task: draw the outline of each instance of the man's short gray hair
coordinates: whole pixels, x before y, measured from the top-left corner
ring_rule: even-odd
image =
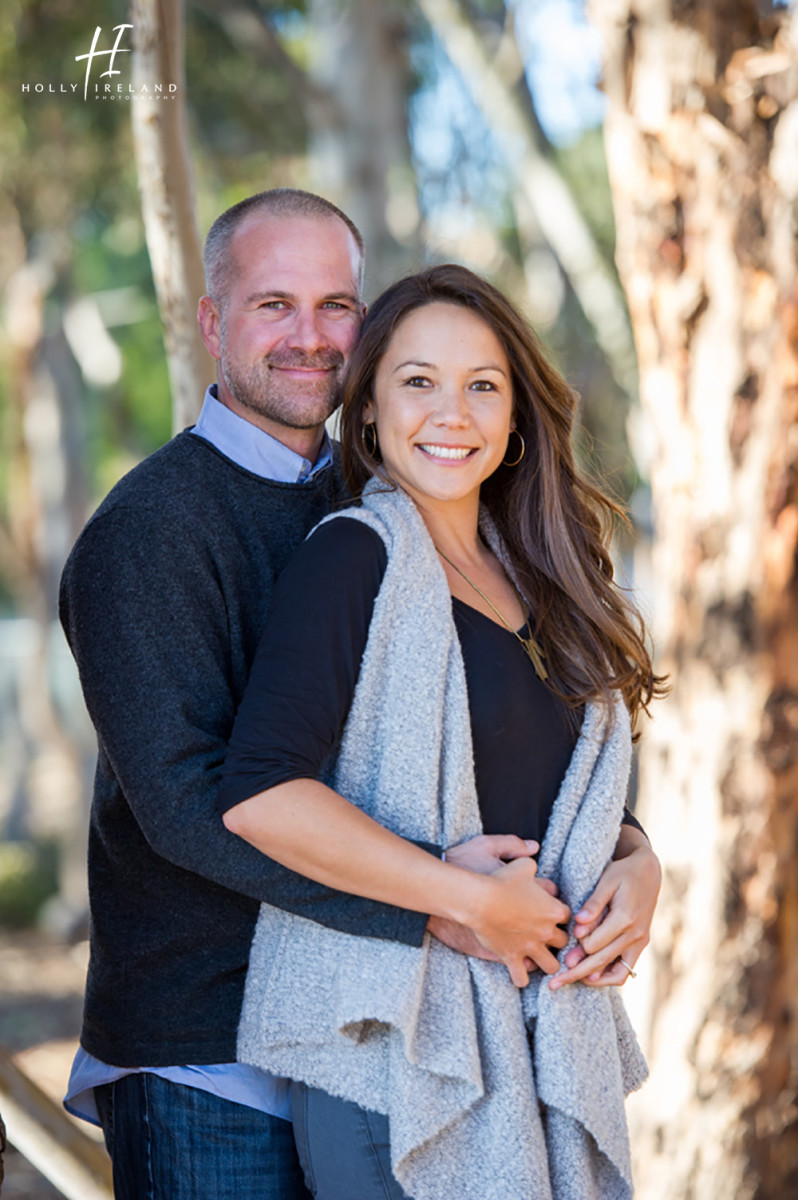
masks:
[[[356,225],[344,212],[331,202],[315,194],[292,188],[277,188],[255,194],[232,206],[216,218],[207,235],[204,250],[204,262],[206,291],[216,305],[222,308],[232,281],[234,263],[231,245],[235,232],[244,219],[253,214],[260,213],[280,217],[312,217],[324,219],[336,218],[343,222],[351,233],[358,247],[360,258],[358,277],[358,290],[362,292],[365,249],[363,237]]]

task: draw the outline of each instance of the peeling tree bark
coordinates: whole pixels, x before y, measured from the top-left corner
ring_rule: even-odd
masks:
[[[605,38],[605,86],[611,102],[606,141],[616,207],[619,269],[626,288],[638,348],[642,402],[649,426],[655,518],[656,639],[675,688],[645,738],[641,762],[641,816],[665,862],[664,894],[635,1014],[647,1031],[653,1076],[633,1108],[640,1200],[783,1200],[798,1194],[798,691],[798,317],[796,218],[798,199],[798,35],[794,16],[751,0],[698,0],[677,6],[666,0],[595,0],[592,13]]]
[[[184,91],[183,0],[130,0],[133,46],[131,77],[137,97],[131,102],[134,142],[146,237],[163,326],[173,404],[173,429],[176,433],[196,420],[205,389],[215,375],[199,335],[196,318],[197,303],[204,290],[201,251],[195,216],[194,191],[185,127]],[[154,83],[178,85],[173,98],[147,100],[138,94],[144,84],[152,91]]]

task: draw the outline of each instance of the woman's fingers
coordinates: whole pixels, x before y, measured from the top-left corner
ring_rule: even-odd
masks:
[[[516,986],[525,986],[529,975],[523,961],[528,958],[549,974],[554,974],[560,966],[550,948],[559,949],[567,945],[568,935],[560,926],[570,920],[570,910],[536,879],[536,863],[532,859],[522,858],[506,864],[492,875],[493,891],[482,921],[476,931],[481,942],[499,956],[507,967]]]
[[[554,954],[548,948],[544,947],[534,953],[533,960],[539,968],[547,974],[555,976],[562,966]]]
[[[519,988],[525,987],[529,981],[529,973],[524,958],[514,956],[505,962],[514,985]]]
[[[621,957],[633,969],[645,946],[645,942],[638,940],[619,939],[597,953],[586,957],[576,964],[561,971],[549,985],[554,991],[563,986],[579,981],[589,986],[607,986],[611,983],[616,985],[625,981],[630,975],[620,964]],[[611,968],[611,979],[607,974]],[[614,968],[620,965],[620,972]]]
[[[598,988],[612,986],[623,986],[632,976],[635,965],[631,960],[631,954],[623,956],[623,962],[619,959],[615,960],[600,973],[596,977],[590,976],[585,982],[587,986]],[[628,971],[626,963],[632,969]]]
[[[562,949],[568,944],[569,938],[567,931],[557,927],[547,939],[547,945],[556,949]]]

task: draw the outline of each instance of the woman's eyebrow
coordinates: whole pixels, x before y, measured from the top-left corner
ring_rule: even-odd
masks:
[[[417,360],[408,360],[397,365],[393,373],[395,373],[409,366],[425,368],[426,369],[436,369],[434,363]],[[507,378],[507,375],[503,368],[495,364],[487,364],[481,366],[470,368],[468,372],[472,374],[484,371],[493,371],[498,373]]]
[[[406,367],[410,366],[419,367],[427,369],[432,369],[436,368],[434,363],[417,360],[408,360],[401,363],[394,369],[394,373]]]
[[[506,377],[506,373],[501,366],[494,364],[487,364],[477,367],[471,368],[471,373],[475,373],[485,371],[494,371]]]

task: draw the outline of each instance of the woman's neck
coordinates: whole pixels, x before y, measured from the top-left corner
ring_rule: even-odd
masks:
[[[437,549],[462,566],[479,563],[485,555],[485,548],[480,539],[478,530],[479,510],[478,500],[474,501],[469,497],[463,502],[434,502],[425,497],[421,501],[414,499],[432,540]]]

